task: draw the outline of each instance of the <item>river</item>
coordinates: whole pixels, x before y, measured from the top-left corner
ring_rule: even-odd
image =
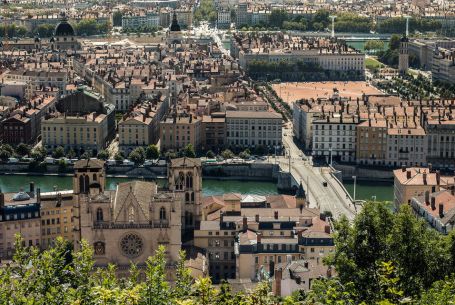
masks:
[[[36,187],[40,187],[42,192],[53,190],[55,186],[59,190],[72,189],[72,177],[68,176],[44,176],[22,175],[0,175],[0,187],[3,192],[16,192],[21,189],[28,190],[29,182],[33,181]],[[277,194],[278,192],[276,184],[272,182],[266,182],[230,180],[226,181],[207,179],[203,179],[203,196],[218,195],[225,193],[233,192],[245,194],[255,194],[262,195]],[[361,181],[357,182],[356,191],[356,199],[370,200],[372,196],[376,196],[376,200],[385,200],[389,201],[393,200],[393,185],[390,183],[374,183]],[[108,178],[106,183],[107,189],[114,189],[117,183],[128,181],[132,179],[126,178]],[[346,181],[345,185],[348,191],[353,195],[353,182]],[[159,179],[158,184],[163,185],[166,183],[166,179]]]

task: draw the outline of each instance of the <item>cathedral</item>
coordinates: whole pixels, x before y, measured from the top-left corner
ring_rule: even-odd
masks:
[[[132,261],[139,266],[143,265],[148,257],[154,255],[156,249],[161,245],[165,246],[168,261],[171,265],[177,261],[178,253],[182,246],[182,238],[191,238],[192,230],[200,219],[199,210],[201,199],[202,182],[201,177],[201,164],[198,159],[180,158],[171,161],[168,166],[168,187],[162,188],[154,182],[144,181],[134,181],[119,183],[115,190],[106,190],[104,161],[93,159],[77,161],[74,167],[73,190],[76,197],[75,203],[74,220],[77,228],[75,232],[74,241],[86,240],[93,246],[96,265],[105,266],[110,263],[116,264],[120,272],[123,268],[126,272]]]

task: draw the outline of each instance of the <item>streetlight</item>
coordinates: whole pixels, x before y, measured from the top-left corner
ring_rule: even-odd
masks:
[[[356,176],[352,176],[353,180],[354,178],[354,183],[353,196],[354,202],[356,199],[356,181],[357,177]]]

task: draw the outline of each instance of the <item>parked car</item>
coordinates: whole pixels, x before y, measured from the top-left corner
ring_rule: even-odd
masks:
[[[134,162],[127,159],[123,160],[123,165],[132,166],[136,165],[135,164]]]
[[[106,162],[108,166],[115,165],[117,164],[117,161],[112,159],[107,160]]]
[[[53,164],[55,163],[55,159],[51,157],[46,157],[44,160],[45,163],[49,164]]]
[[[7,162],[7,163],[12,164],[18,163],[20,161],[16,158],[12,157],[10,157]]]

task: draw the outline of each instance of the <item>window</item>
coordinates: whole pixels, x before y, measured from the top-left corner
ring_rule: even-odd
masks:
[[[96,220],[99,221],[103,221],[103,212],[101,208],[98,208],[96,212]]]
[[[160,220],[166,220],[166,211],[164,207],[161,207],[160,210],[160,216],[159,214]]]

